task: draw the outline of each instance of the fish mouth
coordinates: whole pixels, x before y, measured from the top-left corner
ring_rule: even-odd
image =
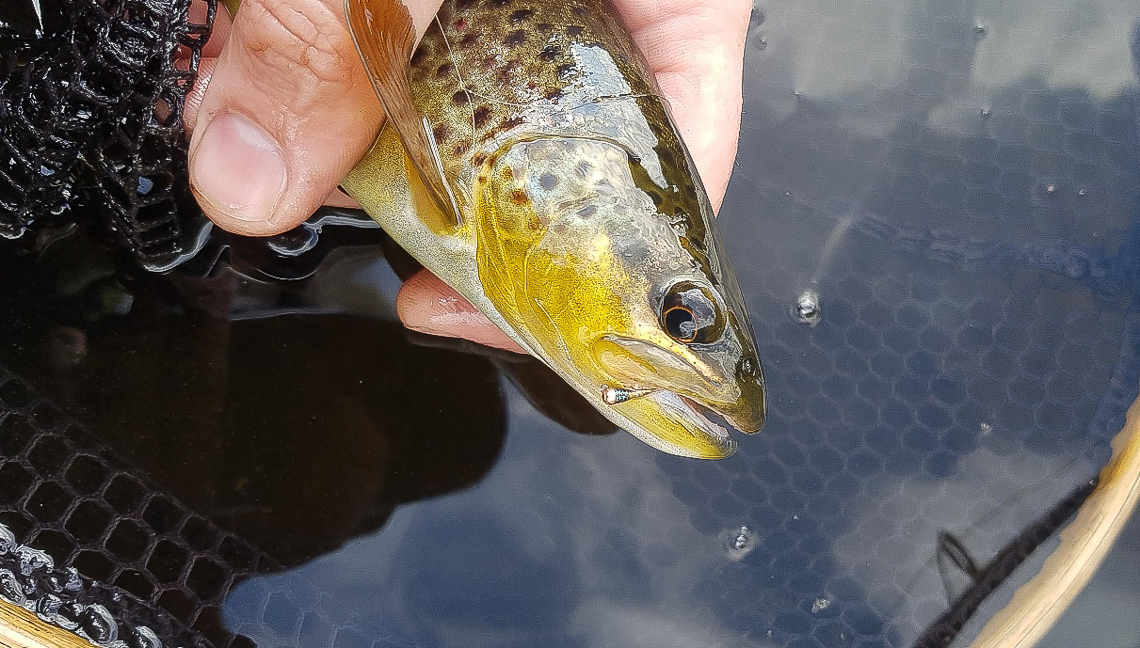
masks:
[[[611,406],[610,412],[617,415],[615,422],[645,443],[659,450],[677,455],[697,458],[716,459],[728,457],[735,452],[737,445],[730,433],[730,429],[736,429],[717,411],[689,397],[664,389],[633,391],[629,400]]]
[[[726,452],[725,456],[731,455],[736,449],[736,442],[730,435],[729,429],[723,418],[713,410],[688,397],[666,390],[661,390],[651,395],[662,410],[671,413],[679,419],[691,423],[696,429],[705,434],[707,440],[712,442],[714,446],[723,448]]]

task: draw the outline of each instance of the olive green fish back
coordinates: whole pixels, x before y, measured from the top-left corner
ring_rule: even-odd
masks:
[[[480,166],[500,139],[542,127],[543,118],[550,113],[609,98],[658,95],[653,78],[641,54],[636,50],[610,4],[599,0],[577,0],[551,3],[513,0],[460,0],[446,3],[411,59],[412,97],[417,108],[428,118],[448,177],[454,181],[464,170]],[[595,50],[599,56],[608,51],[621,77],[601,69],[581,53]]]

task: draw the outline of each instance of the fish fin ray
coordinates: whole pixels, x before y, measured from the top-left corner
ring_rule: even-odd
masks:
[[[453,194],[448,187],[437,145],[426,120],[419,114],[412,101],[408,75],[408,68],[415,42],[415,31],[410,12],[400,0],[346,0],[345,4],[351,35],[387,117],[395,128],[413,165],[440,211],[452,218],[454,227],[459,225],[459,210]]]

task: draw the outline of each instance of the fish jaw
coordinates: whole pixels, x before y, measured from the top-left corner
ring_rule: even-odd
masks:
[[[667,446],[672,453],[707,458],[726,457],[736,447],[721,420],[741,433],[752,434],[762,429],[766,412],[766,398],[758,360],[747,346],[736,340],[737,331],[733,331],[715,347],[698,354],[664,339],[655,344],[643,340],[605,336],[591,345],[595,363],[609,384],[618,386],[607,393],[618,395],[611,406],[623,413],[638,429],[626,429],[654,447]]]

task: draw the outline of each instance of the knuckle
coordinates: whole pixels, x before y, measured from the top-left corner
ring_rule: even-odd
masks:
[[[247,31],[244,38],[246,50],[266,64],[271,75],[261,82],[282,83],[293,91],[306,91],[304,84],[319,86],[331,84],[340,85],[350,82],[358,65],[356,53],[346,26],[329,6],[318,0],[299,2],[295,0],[262,0],[250,4],[251,12],[247,17]]]

